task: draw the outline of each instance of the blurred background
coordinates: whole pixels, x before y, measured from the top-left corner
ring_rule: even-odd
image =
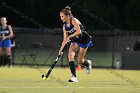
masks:
[[[52,63],[57,56],[62,40],[62,28],[63,24],[60,19],[59,13],[65,6],[70,6],[74,17],[78,18],[84,26],[87,32],[89,32],[93,38],[94,46],[89,48],[88,53],[87,51],[86,59],[89,59],[93,61],[93,66],[98,67],[124,69],[140,69],[140,64],[139,60],[140,52],[139,53],[140,45],[140,8],[139,3],[140,5],[140,0],[53,0],[55,1],[49,0],[0,0],[0,17],[4,16],[8,19],[8,24],[13,27],[14,35],[13,41],[15,41],[15,45],[12,49],[13,57],[13,65],[27,65],[44,66],[52,64]],[[57,66],[68,67],[67,54],[67,49],[59,62],[58,62]]]

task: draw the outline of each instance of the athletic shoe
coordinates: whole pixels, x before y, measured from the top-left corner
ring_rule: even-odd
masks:
[[[87,66],[86,69],[86,74],[90,74],[91,72],[92,67],[92,63],[91,60],[86,60],[89,64],[88,68]]]
[[[77,78],[76,77],[72,75],[72,77],[67,81],[70,82],[78,82]]]

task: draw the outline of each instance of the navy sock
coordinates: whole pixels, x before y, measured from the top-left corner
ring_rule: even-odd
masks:
[[[0,56],[0,67],[2,64],[2,60],[3,56]]]
[[[69,63],[70,69],[72,74],[76,77],[76,70],[74,61],[70,61]]]
[[[85,59],[84,63],[81,64],[85,66],[88,67],[89,65],[89,64]]]
[[[12,64],[12,60],[11,55],[8,55],[6,58],[6,60],[8,64],[8,66],[11,66]]]

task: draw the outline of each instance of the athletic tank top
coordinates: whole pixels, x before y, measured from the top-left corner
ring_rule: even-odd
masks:
[[[10,34],[8,26],[8,24],[3,30],[1,25],[0,28],[0,35],[2,36],[4,34],[6,36]]]
[[[84,44],[87,43],[91,40],[91,36],[85,31],[84,32],[84,28],[82,24],[79,24],[80,28],[82,32],[81,34],[72,38],[71,37],[71,42],[75,42],[74,43],[76,42]],[[75,30],[73,25],[72,22],[72,18],[70,18],[70,26],[67,26],[66,21],[64,24],[66,32],[67,30],[68,36],[76,32],[76,30]]]

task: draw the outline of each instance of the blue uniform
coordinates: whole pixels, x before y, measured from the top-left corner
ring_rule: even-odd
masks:
[[[2,40],[4,41],[0,40],[0,48],[4,47],[5,48],[10,47],[11,48],[12,47],[11,40],[12,39],[8,38],[4,40]],[[10,34],[8,26],[8,24],[3,30],[1,26],[0,27],[0,35],[2,36],[4,34],[6,36]]]
[[[84,28],[82,24],[79,25],[82,32],[81,34],[72,38],[71,39],[72,44],[73,43],[77,43],[79,47],[84,48],[88,48],[89,46],[93,46],[93,44],[91,40],[92,38],[85,30],[84,32]],[[72,23],[72,18],[70,18],[70,26],[66,26],[68,25],[65,23],[64,24],[66,30],[68,34],[68,36],[76,32],[76,30],[74,30],[74,27]]]

